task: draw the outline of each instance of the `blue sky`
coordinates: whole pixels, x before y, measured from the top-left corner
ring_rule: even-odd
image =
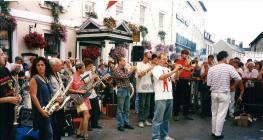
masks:
[[[258,36],[263,30],[263,16],[262,14],[263,0],[203,0],[204,3],[207,9],[206,18],[206,24],[205,26],[207,31],[211,33],[213,41],[217,42],[220,39],[225,39],[229,37],[235,39],[237,45],[241,41],[243,41],[244,47],[248,47],[250,42]]]

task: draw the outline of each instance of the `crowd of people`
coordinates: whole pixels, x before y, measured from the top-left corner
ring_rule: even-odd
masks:
[[[100,99],[98,93],[101,92],[103,105],[110,103],[113,99],[115,94],[117,106],[116,119],[118,131],[123,132],[127,129],[134,129],[129,120],[129,114],[132,102],[130,94],[135,91],[135,96],[136,100],[135,109],[138,114],[138,128],[152,126],[152,140],[174,140],[168,135],[169,127],[169,120],[172,115],[174,121],[180,121],[180,119],[193,120],[190,111],[193,90],[201,95],[201,117],[212,116],[212,126],[211,135],[218,140],[224,137],[222,134],[223,126],[227,114],[233,118],[235,110],[234,105],[235,101],[242,102],[245,89],[255,86],[253,80],[262,80],[263,69],[262,68],[262,62],[253,62],[249,59],[245,65],[237,58],[228,59],[228,53],[224,51],[217,53],[217,64],[213,55],[209,55],[206,61],[199,65],[197,59],[189,60],[190,51],[182,49],[180,58],[175,60],[174,63],[168,60],[168,56],[164,52],[157,55],[149,51],[145,52],[142,61],[133,66],[126,63],[126,58],[120,57],[116,62],[110,61],[105,65],[102,61],[98,67],[94,66],[94,61],[90,59],[85,59],[82,61],[78,61],[71,59],[62,60],[58,58],[32,57],[29,63],[25,63],[22,57],[17,56],[14,63],[9,63],[4,52],[0,49],[0,114],[0,140],[14,139],[13,123],[15,120],[15,106],[19,105],[23,100],[19,94],[19,90],[28,80],[29,92],[32,103],[32,110],[33,128],[39,130],[39,139],[48,140],[60,140],[64,134],[63,132],[65,113],[63,108],[68,106],[62,106],[67,96],[71,97],[74,107],[81,119],[79,126],[76,130],[76,135],[86,140],[89,139],[88,134],[88,129],[103,129],[99,122],[101,111]],[[50,113],[45,107],[48,106],[51,101],[57,104],[55,112]],[[195,83],[197,88],[193,88],[193,83]],[[105,75],[111,75],[104,79]],[[234,97],[238,93],[237,99]]]

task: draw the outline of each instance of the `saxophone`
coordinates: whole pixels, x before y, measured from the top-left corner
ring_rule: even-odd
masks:
[[[47,105],[43,107],[43,110],[47,112],[48,112],[49,115],[52,115],[57,109],[59,110],[63,108],[66,103],[70,100],[70,96],[67,97],[66,95],[73,80],[72,78],[65,89],[64,90],[64,86],[61,84],[59,88],[52,98]],[[61,97],[65,98],[61,104],[61,106],[59,102],[58,103],[56,99],[60,96],[63,96]]]

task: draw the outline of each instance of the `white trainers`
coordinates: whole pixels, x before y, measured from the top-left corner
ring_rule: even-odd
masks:
[[[162,140],[176,140],[172,138],[168,136],[167,136]]]
[[[153,124],[151,123],[150,122],[146,120],[144,123],[146,126],[151,126]]]
[[[143,122],[139,122],[138,125],[139,127],[143,128],[144,127],[144,123]]]

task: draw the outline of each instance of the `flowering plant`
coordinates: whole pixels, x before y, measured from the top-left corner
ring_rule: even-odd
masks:
[[[148,28],[144,26],[141,25],[139,28],[139,29],[142,34],[142,37],[144,41],[145,39],[145,38],[148,33]]]
[[[165,31],[159,31],[158,33],[158,37],[159,36],[161,41],[164,42],[165,41],[165,37],[166,33]]]
[[[159,44],[155,46],[155,48],[157,52],[161,52],[168,53],[169,51],[169,49],[167,45]]]
[[[174,47],[173,43],[172,45],[171,43],[169,46],[168,44],[169,51],[172,52],[175,50]]]
[[[60,40],[62,40],[64,42],[66,41],[67,33],[66,27],[63,25],[59,23],[52,23],[51,26],[51,31],[52,29],[51,33],[54,35],[55,39]]]
[[[146,40],[145,40],[142,41],[142,47],[143,45],[146,49],[151,50],[152,49],[151,44],[151,42]]]
[[[130,22],[128,22],[128,26],[131,31],[134,32],[139,32],[139,29],[138,25],[134,24]]]
[[[82,57],[85,58],[89,58],[93,60],[94,60],[100,56],[101,54],[100,49],[96,46],[90,46],[84,49],[82,49]]]
[[[39,48],[42,49],[47,46],[47,42],[46,39],[41,35],[43,34],[38,34],[37,32],[33,32],[32,34],[31,32],[25,36],[23,37],[25,38],[23,38],[26,45],[29,49],[35,48]]]
[[[126,51],[127,49],[123,47],[117,46],[116,45],[115,49],[112,49],[109,54],[109,56],[115,60],[116,60],[121,57],[125,57],[126,55]]]
[[[114,18],[110,17],[108,18],[104,18],[103,22],[104,26],[108,27],[107,28],[112,30],[112,29],[116,27],[116,22]]]
[[[15,17],[7,14],[1,13],[0,14],[0,29],[3,30],[10,30],[12,31],[16,28],[17,24]]]

